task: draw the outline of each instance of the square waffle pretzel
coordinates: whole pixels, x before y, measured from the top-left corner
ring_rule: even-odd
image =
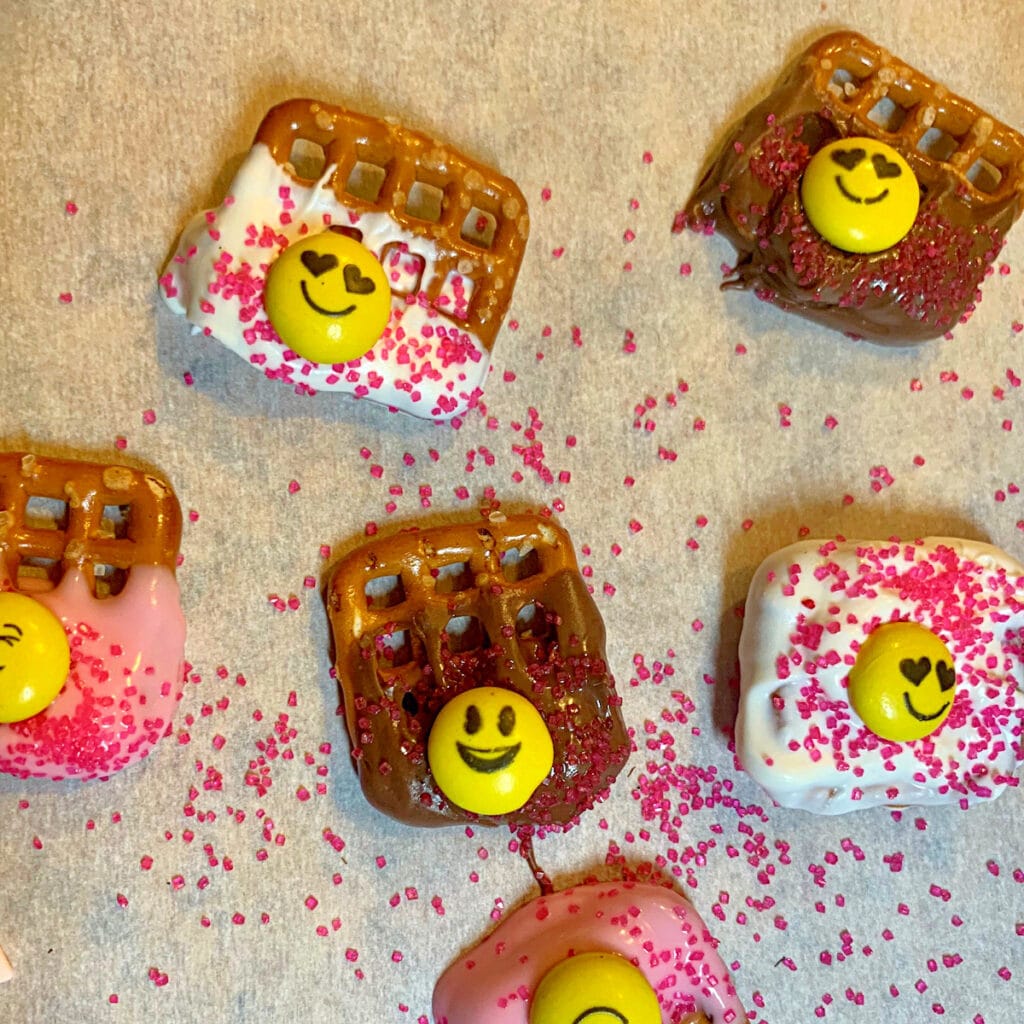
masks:
[[[0,588],[33,591],[50,588],[69,569],[80,569],[97,597],[115,592],[134,565],[162,565],[174,572],[182,528],[180,506],[169,484],[158,476],[122,465],[105,465],[17,453],[0,453]],[[32,509],[32,499],[43,499],[49,509],[62,508],[58,514],[41,516]]]
[[[880,46],[854,32],[830,34],[811,47],[805,58],[814,91],[821,103],[849,121],[847,133],[881,138],[904,156],[920,182],[934,188],[946,173],[954,175],[969,204],[984,208],[998,205],[1024,194],[1024,137],[968,100],[954,94],[919,71],[899,61]],[[871,116],[877,109],[884,125]],[[888,111],[878,105],[888,99]]]
[[[522,515],[401,533],[369,543],[346,556],[334,570],[327,593],[338,677],[343,692],[346,722],[364,794],[378,809],[409,824],[433,826],[474,821],[558,827],[585,811],[609,787],[628,757],[629,745],[612,679],[605,664],[603,623],[581,578],[568,534],[549,520]],[[549,728],[554,746],[554,767],[525,806],[510,814],[482,819],[446,802],[433,780],[424,754],[431,724],[446,700],[470,688],[493,685],[515,690],[533,703]]]
[[[336,167],[329,182],[340,204],[359,212],[385,214],[406,231],[433,240],[439,251],[432,276],[420,288],[429,301],[437,302],[450,272],[458,274],[474,283],[464,316],[459,316],[490,351],[513,292],[525,248],[529,224],[525,199],[514,182],[441,141],[397,123],[312,100],[295,98],[272,109],[260,125],[254,142],[266,145],[275,161],[300,185],[311,186],[316,182],[299,176],[290,161],[297,140],[312,143],[323,150],[326,165]],[[441,191],[437,220],[427,219],[409,203],[417,184]]]
[[[723,287],[744,287],[781,308],[851,335],[886,344],[909,344],[940,336],[965,320],[974,309],[981,285],[1003,243],[1004,236],[1024,209],[1024,136],[854,32],[836,32],[812,44],[787,71],[766,99],[752,109],[729,133],[676,222],[675,231],[686,225],[704,233],[721,232],[736,248],[739,260]],[[895,148],[911,166],[922,192],[916,221],[905,237],[890,248],[866,254],[844,252],[825,241],[810,224],[801,202],[800,185],[805,168],[815,153],[833,140],[866,136]]]

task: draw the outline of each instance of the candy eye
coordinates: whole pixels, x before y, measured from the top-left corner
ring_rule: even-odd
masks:
[[[944,661],[938,661],[935,668],[940,684],[940,691],[945,692],[953,688],[955,684],[955,670]]]
[[[409,715],[416,715],[419,711],[419,702],[413,693],[407,691],[402,697],[401,706]]]
[[[6,632],[0,633],[0,642],[4,643],[9,647],[13,647],[15,643],[19,642],[23,636],[23,632],[20,627],[13,623],[3,623],[2,629]],[[5,631],[14,631],[9,633]]]
[[[498,722],[499,730],[503,736],[509,736],[513,731],[515,727],[515,713],[512,707],[506,705],[500,710]]]
[[[831,153],[831,160],[847,170],[853,170],[866,156],[866,151],[862,148],[855,148],[853,149],[837,149]]]
[[[466,711],[464,729],[467,734],[472,735],[476,733],[481,727],[481,715],[478,707],[474,704],[470,704]]]
[[[885,156],[879,153],[872,156],[872,163],[876,176],[880,179],[900,177],[902,170],[897,163],[887,160]]]

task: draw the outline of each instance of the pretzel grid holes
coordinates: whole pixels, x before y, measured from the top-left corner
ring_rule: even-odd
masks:
[[[536,547],[531,546],[522,548],[511,548],[501,553],[501,565],[505,579],[511,583],[519,582],[541,573],[542,567],[540,556]]]
[[[357,160],[353,166],[344,187],[346,193],[370,203],[377,203],[387,175],[387,171],[384,167],[367,161]]]
[[[25,509],[25,524],[27,528],[37,530],[50,530],[62,532],[67,531],[68,517],[68,505],[66,501],[56,498],[33,495],[27,498]]]
[[[434,589],[437,594],[451,594],[472,589],[475,585],[475,575],[468,561],[461,561],[446,564],[431,570],[431,574],[434,579]]]
[[[364,595],[368,609],[373,610],[385,609],[404,602],[406,597],[401,575],[397,574],[377,577],[370,580],[365,584]]]
[[[313,182],[318,181],[323,174],[326,167],[327,159],[323,147],[311,140],[301,137],[297,137],[292,144],[288,159],[297,177]]]
[[[57,559],[41,556],[24,555],[18,557],[15,581],[15,585],[18,590],[28,593],[37,593],[52,590],[58,585],[63,575],[62,563]]]
[[[996,195],[1010,167],[1024,156],[1015,134],[991,122],[987,115],[966,102],[950,97],[946,100],[932,94],[927,85],[900,77],[869,53],[858,49],[852,53],[832,56],[838,62],[825,87],[843,106],[874,124],[887,135],[902,137],[925,158],[939,163],[956,164],[958,152],[962,162],[971,161],[964,174],[971,186],[984,195]],[[977,139],[978,125],[987,123],[984,131],[993,133],[987,141]]]

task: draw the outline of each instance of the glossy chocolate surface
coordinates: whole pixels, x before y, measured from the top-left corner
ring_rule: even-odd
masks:
[[[548,519],[530,515],[498,517],[485,521],[407,532],[375,540],[348,555],[336,568],[329,588],[328,601],[347,728],[364,794],[380,811],[411,825],[435,826],[473,822],[557,829],[581,814],[607,790],[627,760],[630,746],[604,652],[604,626],[580,576],[568,534]],[[504,815],[480,817],[450,803],[436,785],[426,757],[428,732],[441,707],[456,694],[484,685],[516,690],[535,705],[548,728],[554,745],[554,767],[522,808]]]
[[[920,342],[946,333],[969,315],[980,297],[980,285],[1003,244],[1004,235],[1024,209],[1024,137],[857,34],[842,31],[819,40],[798,59],[772,92],[731,131],[674,226],[724,234],[737,250],[738,262],[723,286],[748,289],[783,309],[854,336],[894,345]],[[921,185],[921,206],[911,231],[893,247],[868,255],[846,253],[829,244],[812,228],[800,201],[800,181],[808,162],[819,149],[836,139],[863,135],[888,143],[906,158]]]

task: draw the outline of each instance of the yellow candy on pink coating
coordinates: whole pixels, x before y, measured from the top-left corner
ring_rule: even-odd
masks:
[[[0,592],[0,723],[20,722],[33,717],[52,703],[65,685],[70,665],[70,649],[64,629],[56,615],[33,598],[16,592]]]
[[[442,975],[433,992],[433,1021],[438,1024],[538,1024],[529,1016],[548,974],[572,955],[598,953],[622,959],[637,970],[661,1009],[654,1021],[667,1024],[699,1011],[714,1024],[743,1024],[747,1018],[715,940],[692,905],[673,889],[649,883],[613,881],[582,885],[534,899],[510,914],[478,945],[462,954]],[[587,1024],[607,1023],[584,1018]]]
[[[584,953],[566,958],[548,971],[537,988],[530,1006],[529,1024],[661,1024],[662,1016],[657,996],[640,970],[624,957],[614,953]]]

